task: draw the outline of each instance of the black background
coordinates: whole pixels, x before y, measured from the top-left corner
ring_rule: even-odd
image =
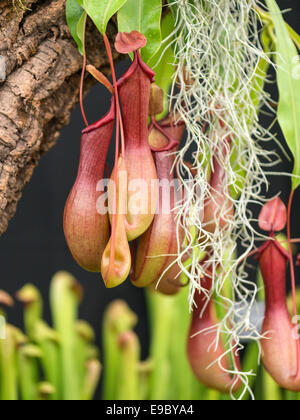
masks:
[[[42,158],[30,182],[25,189],[16,214],[11,222],[7,231],[0,239],[0,257],[1,271],[0,288],[5,290],[14,295],[25,283],[30,282],[36,285],[42,292],[45,302],[45,317],[50,322],[50,314],[48,300],[49,282],[54,273],[60,270],[67,270],[75,276],[83,286],[85,291],[85,296],[80,308],[80,316],[90,322],[94,327],[97,333],[97,341],[100,345],[102,313],[107,304],[113,299],[122,298],[126,300],[134,311],[139,314],[139,323],[137,329],[143,344],[143,356],[146,356],[148,344],[148,333],[146,307],[142,290],[133,287],[127,282],[114,290],[106,290],[101,279],[100,275],[88,273],[81,269],[72,258],[67,247],[63,233],[62,219],[65,202],[76,177],[79,154],[80,134],[84,124],[78,106],[73,113],[70,125],[62,130],[61,136],[56,145],[49,153]],[[109,101],[109,94],[100,86],[95,86],[84,101],[89,123],[97,120],[106,112]],[[300,28],[299,23],[300,9],[299,0],[279,0],[279,4],[282,9],[293,8],[293,12],[286,13],[286,20],[299,32]],[[286,177],[279,176],[271,180],[271,187],[267,195],[271,196],[279,191],[283,191],[283,198],[287,201],[290,182]],[[293,210],[293,237],[300,237],[300,220],[298,216],[300,203],[300,191],[296,195]],[[17,325],[22,326],[22,313],[21,308],[18,304],[14,309],[8,311],[9,321]],[[123,73],[129,62],[120,62],[117,67],[119,74]],[[284,171],[290,170],[291,164],[287,162],[278,169]],[[111,161],[113,155],[109,153]]]

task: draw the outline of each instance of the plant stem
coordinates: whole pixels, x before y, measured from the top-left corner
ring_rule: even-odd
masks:
[[[80,287],[75,278],[65,272],[59,272],[54,277],[51,283],[50,292],[50,300],[54,325],[59,337],[60,347],[60,361],[62,394],[64,400],[80,400],[80,394],[79,371],[76,359],[76,321],[78,313],[79,292]]]
[[[34,401],[38,400],[38,390],[39,374],[38,369],[37,358],[41,357],[41,353],[39,348],[35,346],[30,344],[25,345],[20,347],[17,352],[19,381],[20,385],[20,391],[21,399],[25,401]]]
[[[174,395],[171,395],[172,399],[177,400],[200,400],[203,395],[203,385],[197,380],[192,371],[188,361],[186,348],[191,318],[188,305],[188,287],[184,287],[177,295],[172,298],[174,301],[174,305],[171,330],[170,348],[171,372],[171,378],[170,385]]]
[[[113,87],[115,92],[115,96],[117,112],[117,129],[119,124],[121,124],[122,126],[121,110],[118,93],[118,89],[117,82],[114,65],[112,53],[109,41],[105,33],[103,36],[106,49],[111,69],[112,73],[113,83]],[[125,151],[125,142],[123,130],[121,128],[121,140],[122,154],[124,157]]]
[[[155,400],[159,399],[161,400],[168,399],[171,385],[170,380],[171,369],[169,352],[172,327],[172,321],[174,314],[174,297],[164,296],[155,291],[148,289],[147,292],[147,297],[150,316],[151,334],[151,340],[150,357],[153,363],[153,369],[150,375],[150,387],[149,400]]]
[[[76,324],[77,339],[76,346],[76,355],[77,363],[80,379],[80,387],[83,391],[85,386],[89,387],[90,380],[89,379],[89,374],[93,376],[94,371],[96,370],[95,365],[97,363],[93,363],[90,365],[88,365],[89,359],[89,355],[90,347],[93,343],[95,338],[95,334],[91,326],[85,321],[79,320]],[[87,365],[90,369],[90,372],[88,372]]]
[[[61,386],[60,369],[59,339],[57,333],[47,325],[44,321],[39,321],[36,327],[36,336],[37,342],[40,348],[42,353],[41,358],[41,362],[45,377],[46,381],[53,386],[53,393],[50,394],[48,398],[55,401],[60,400],[63,398]]]
[[[17,386],[17,376],[16,353],[16,343],[15,328],[10,325],[6,325],[6,336],[5,340],[0,340],[0,369],[1,375],[0,379],[1,383],[0,382],[1,401],[16,401],[18,397]]]
[[[118,339],[118,344],[120,348],[121,354],[120,364],[119,369],[118,375],[117,394],[117,400],[140,400],[139,362],[140,364],[140,344],[137,336],[134,332],[130,331],[126,331],[121,334]]]
[[[120,349],[118,346],[118,338],[121,333],[133,329],[137,321],[136,315],[132,312],[124,301],[116,300],[110,304],[105,313],[103,323],[103,340],[104,354],[103,373],[104,377],[103,384],[103,400],[112,400],[116,399],[117,388],[118,384],[118,377],[120,366],[120,362],[121,354]]]
[[[91,401],[95,393],[100,377],[102,368],[100,363],[98,360],[94,359],[95,360],[89,360],[86,364],[86,376],[84,380],[82,391],[82,400],[85,401]]]
[[[36,331],[35,331],[37,323],[41,320],[42,316],[43,308],[43,303],[42,298],[39,291],[35,286],[31,284],[26,284],[22,289],[17,292],[16,296],[19,301],[24,305],[24,321],[25,329],[26,333],[32,342],[36,342]]]
[[[82,115],[86,126],[88,127],[89,124],[88,123],[85,112],[83,104],[83,87],[85,74],[86,68],[86,64],[87,60],[86,57],[85,38],[85,33],[86,31],[84,29],[83,36],[83,43],[82,41],[83,47],[83,65],[81,74],[80,91],[80,106]],[[86,13],[85,18],[84,27],[86,27],[87,15]]]

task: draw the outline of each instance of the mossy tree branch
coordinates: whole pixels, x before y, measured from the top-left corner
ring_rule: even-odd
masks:
[[[70,35],[65,18],[65,0],[26,0],[26,7],[20,7],[11,0],[1,0],[0,5],[0,235],[7,229],[8,223],[14,214],[23,189],[30,178],[42,155],[52,148],[59,136],[61,128],[69,123],[71,112],[78,101],[80,74],[82,66],[82,59]],[[90,22],[88,26],[87,40],[88,62],[105,72],[109,69],[102,38]],[[108,36],[113,39],[116,33],[116,28],[113,21],[108,28]],[[95,81],[88,77],[85,84],[87,91]]]

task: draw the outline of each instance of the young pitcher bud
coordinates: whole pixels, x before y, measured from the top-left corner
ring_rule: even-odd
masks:
[[[154,116],[158,115],[162,113],[164,108],[164,93],[162,89],[157,85],[154,83],[152,83],[151,88],[150,94],[149,111],[149,116]]]
[[[265,205],[259,217],[259,224],[262,229],[266,230],[270,229],[270,240],[264,243],[259,250],[259,262],[265,286],[266,302],[266,307],[262,333],[264,337],[261,341],[262,355],[263,364],[269,373],[280,386],[291,391],[296,392],[300,391],[300,362],[298,352],[298,346],[299,340],[297,324],[293,324],[287,305],[286,292],[286,273],[287,263],[289,256],[286,251],[275,238],[274,232],[284,228],[287,220],[287,212],[285,206],[279,198],[275,198]]]
[[[266,299],[266,311],[262,330],[262,334],[265,338],[261,340],[262,354],[262,358],[264,366],[276,382],[282,387],[291,391],[296,392],[300,392],[300,379],[299,364],[297,352],[298,327],[292,323],[291,316],[288,310],[286,300],[286,271],[288,256],[286,252],[278,242],[270,241],[268,245],[260,252],[259,262],[265,285]]]

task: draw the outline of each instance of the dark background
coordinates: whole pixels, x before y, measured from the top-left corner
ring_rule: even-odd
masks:
[[[127,282],[116,289],[106,290],[100,275],[88,273],[81,269],[71,257],[64,238],[62,220],[64,207],[67,197],[76,177],[79,156],[80,134],[84,126],[78,106],[73,113],[70,125],[62,130],[61,136],[56,145],[49,153],[42,158],[29,184],[25,189],[16,214],[11,222],[7,231],[0,239],[0,254],[1,272],[0,287],[13,295],[27,282],[35,284],[42,292],[45,302],[45,317],[50,322],[50,314],[48,300],[49,282],[54,273],[60,270],[67,270],[75,276],[83,286],[85,291],[85,296],[80,308],[80,316],[90,322],[94,327],[97,333],[97,341],[100,345],[102,315],[107,304],[112,300],[118,298],[123,298],[139,316],[137,331],[141,338],[143,345],[143,356],[146,355],[148,344],[148,332],[146,308],[143,291],[133,287]],[[88,119],[90,123],[99,119],[107,110],[110,95],[100,86],[95,86],[84,101]],[[300,28],[299,22],[300,10],[299,0],[278,0],[279,5],[283,9],[293,8],[293,12],[286,13],[286,20],[299,32]],[[281,176],[271,179],[270,188],[267,195],[271,196],[279,191],[283,191],[282,197],[287,201],[290,184],[288,178]],[[293,237],[300,237],[300,220],[298,216],[300,203],[300,191],[296,195],[293,210]],[[22,313],[20,305],[16,305],[14,309],[8,311],[9,321],[17,325],[22,326]],[[124,72],[129,62],[120,62],[117,67],[119,74]],[[286,162],[277,169],[287,172],[291,167],[291,163]],[[274,129],[279,132],[278,126]],[[273,92],[276,96],[273,84]],[[263,118],[265,125],[267,120]]]

